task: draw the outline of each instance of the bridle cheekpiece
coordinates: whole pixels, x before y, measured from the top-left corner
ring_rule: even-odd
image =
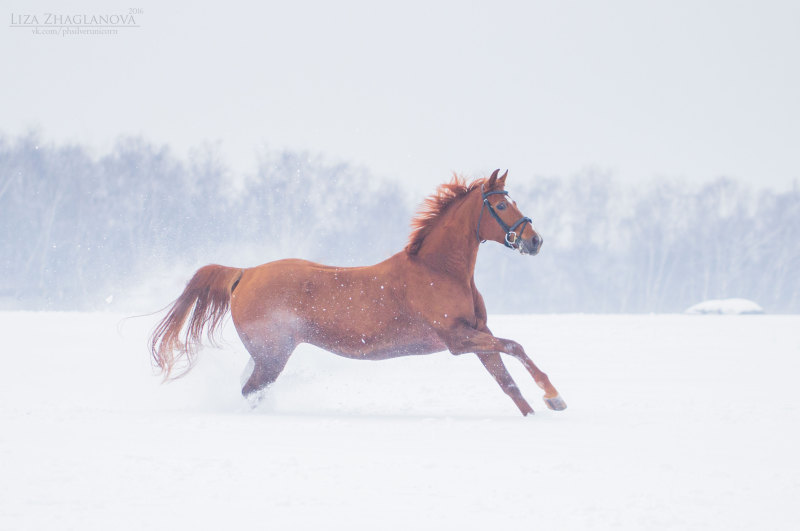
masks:
[[[484,208],[488,208],[490,213],[502,228],[505,232],[505,246],[514,249],[519,248],[519,238],[515,232],[517,228],[522,227],[519,232],[520,236],[523,232],[525,223],[532,223],[531,219],[527,217],[523,217],[518,220],[511,226],[507,225],[497,213],[489,201],[489,196],[494,195],[508,195],[508,192],[504,190],[500,191],[495,191],[485,192],[483,183],[481,187],[482,200],[483,204],[480,213],[476,231],[476,235],[479,242],[483,242],[480,236],[480,226],[483,214]]]

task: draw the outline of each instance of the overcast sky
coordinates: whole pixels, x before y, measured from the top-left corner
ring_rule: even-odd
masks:
[[[182,157],[202,142],[216,143],[227,163],[239,171],[254,167],[261,146],[307,150],[365,166],[378,175],[402,179],[425,190],[454,171],[475,175],[499,167],[511,169],[510,177],[565,176],[596,167],[628,181],[667,177],[701,180],[727,175],[785,190],[800,173],[800,2],[671,1],[397,2],[385,8],[381,2],[250,2],[224,1],[99,3],[52,0],[2,2],[6,22],[0,30],[3,72],[0,88],[0,132],[10,137],[37,129],[46,140],[86,142],[102,154],[121,135],[139,135],[171,145]],[[35,15],[42,25],[47,13],[99,15],[128,12],[128,8],[142,8],[134,28],[120,28],[118,35],[34,36],[32,29],[19,27],[20,16]]]

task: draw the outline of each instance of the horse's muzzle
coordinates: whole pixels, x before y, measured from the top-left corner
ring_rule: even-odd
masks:
[[[535,233],[533,237],[529,239],[520,239],[519,250],[521,254],[526,254],[532,256],[538,254],[543,243],[541,236]]]

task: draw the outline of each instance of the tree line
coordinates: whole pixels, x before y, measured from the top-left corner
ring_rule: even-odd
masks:
[[[290,255],[344,266],[373,264],[405,246],[411,217],[421,198],[410,198],[400,184],[375,177],[367,170],[302,152],[265,150],[252,173],[236,177],[212,148],[197,149],[186,162],[168,149],[137,137],[120,140],[111,151],[95,158],[83,145],[52,145],[32,135],[0,140],[0,308],[89,309],[101,306],[108,293],[122,294],[136,283],[145,282],[154,271],[171,269],[187,280],[193,267],[212,262],[245,267]],[[533,258],[519,256],[496,244],[485,243],[479,257],[475,278],[491,312],[676,312],[705,299],[733,297],[752,298],[770,312],[800,312],[800,192],[755,191],[737,181],[723,178],[691,188],[674,182],[661,182],[640,189],[621,185],[602,172],[587,172],[568,179],[538,178],[513,174],[508,178],[511,195],[545,238],[541,254]]]

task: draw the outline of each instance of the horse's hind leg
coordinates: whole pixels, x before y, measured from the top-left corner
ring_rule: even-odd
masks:
[[[296,345],[290,337],[276,337],[259,340],[252,339],[245,334],[240,334],[242,340],[251,356],[253,367],[248,379],[243,385],[242,394],[255,405],[260,398],[260,392],[276,380],[284,368]]]

